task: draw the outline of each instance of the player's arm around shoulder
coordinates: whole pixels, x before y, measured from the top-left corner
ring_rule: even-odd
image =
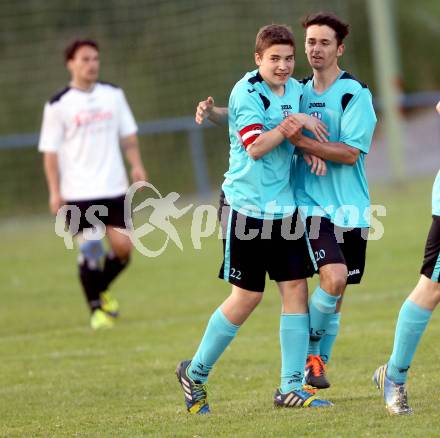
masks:
[[[196,108],[195,118],[195,122],[201,126],[205,120],[209,120],[214,123],[220,126],[227,125],[228,119],[228,107],[219,107],[215,106],[214,98],[210,96],[208,98],[199,102]]]

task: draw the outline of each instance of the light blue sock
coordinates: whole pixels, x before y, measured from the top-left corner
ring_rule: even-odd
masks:
[[[280,319],[280,334],[281,356],[282,363],[281,370],[281,382],[280,389],[282,393],[287,393],[293,390],[301,389],[302,387],[306,357],[309,339],[309,314],[281,314]]]
[[[333,313],[330,317],[329,324],[326,333],[322,338],[319,344],[320,351],[320,355],[324,363],[327,364],[331,356],[332,351],[334,343],[339,332],[340,324],[341,313],[339,312],[337,313]]]
[[[327,332],[330,320],[335,311],[337,302],[340,297],[331,295],[319,286],[317,286],[309,302],[310,324],[310,341],[308,354],[316,355],[320,354],[320,349],[319,344],[321,339]]]
[[[388,363],[387,372],[387,377],[396,383],[401,384],[406,382],[407,376],[407,372],[411,364],[415,352],[420,340],[431,317],[432,313],[430,310],[421,307],[408,299],[402,305],[397,322],[396,327],[393,351]]]
[[[234,338],[240,326],[230,323],[219,307],[212,315],[208,323],[207,327],[197,351],[195,354],[187,371],[188,376],[193,380],[199,381],[203,383],[207,380],[210,370],[226,348]]]

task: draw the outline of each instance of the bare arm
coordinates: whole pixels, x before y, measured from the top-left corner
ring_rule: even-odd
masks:
[[[58,161],[58,157],[57,153],[51,152],[45,152],[43,158],[44,170],[48,187],[49,195],[49,207],[52,214],[56,215],[59,209],[64,203],[64,201],[61,196],[60,189],[60,182]]]
[[[259,159],[275,148],[287,138],[295,138],[301,133],[302,125],[297,119],[291,118],[286,118],[277,126],[273,129],[259,135],[246,149],[249,156],[255,160]]]
[[[228,121],[228,107],[215,107],[214,100],[210,95],[206,100],[199,102],[196,110],[195,119],[196,123],[201,124],[207,119],[219,125],[225,125]],[[256,160],[260,158],[280,144],[286,137],[280,131],[275,128],[258,136],[258,138],[247,149],[248,154],[254,159]],[[293,135],[294,131],[289,134]]]
[[[258,136],[252,144],[248,146],[246,150],[249,156],[255,160],[259,159],[278,146],[285,138],[283,134],[276,128],[269,131],[265,132]]]
[[[228,107],[216,107],[214,104],[214,100],[210,95],[206,100],[199,102],[197,107],[195,116],[195,120],[197,124],[202,124],[206,118],[207,119],[216,124],[222,126],[227,125],[228,119]]]
[[[131,167],[131,178],[132,182],[147,181],[147,173],[143,165],[139,148],[138,139],[137,135],[133,134],[126,137],[121,138],[121,143],[125,152],[125,156]]]
[[[351,165],[355,164],[360,154],[360,150],[341,142],[333,142],[321,143],[315,140],[300,134],[302,135],[291,137],[288,139],[305,153],[314,155],[322,159],[344,164]]]
[[[249,155],[255,159],[259,159],[280,143],[286,138],[292,137],[296,138],[300,136],[303,127],[311,131],[321,142],[327,142],[327,136],[329,135],[324,124],[316,118],[302,113],[291,114],[280,123],[275,129],[282,134],[283,138],[276,144],[270,143],[260,144],[259,140],[264,134],[261,135],[251,146],[248,150]]]
[[[213,110],[209,118],[209,120],[218,125],[227,125],[228,121],[228,108],[226,107],[213,107]]]
[[[250,145],[247,148],[247,153],[255,160],[259,159],[279,145],[285,138],[295,138],[301,136],[302,125],[295,117],[289,117],[280,122],[282,123],[272,130],[262,134]],[[325,162],[320,158],[312,154],[304,154],[307,163],[311,168],[311,173],[314,173],[319,176],[325,176],[327,169]]]

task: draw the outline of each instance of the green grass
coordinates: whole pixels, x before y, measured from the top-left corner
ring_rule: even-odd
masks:
[[[216,278],[221,256],[220,244],[215,237],[206,239],[200,252],[190,248],[189,221],[180,222],[179,230],[184,244],[183,253],[171,244],[161,258],[149,259],[136,254],[130,269],[119,278],[113,288],[122,305],[122,316],[114,330],[94,333],[88,328],[88,315],[76,277],[75,252],[65,250],[62,240],[55,236],[50,219],[43,217],[4,222],[0,228],[2,234],[0,328],[0,437],[103,437],[180,436],[184,437],[391,436],[433,436],[439,420],[436,380],[440,351],[436,347],[440,329],[438,316],[434,315],[411,368],[409,385],[410,401],[416,413],[412,418],[390,418],[370,380],[375,367],[386,361],[391,349],[396,316],[402,302],[417,280],[430,218],[430,180],[400,189],[373,189],[373,202],[387,205],[388,215],[383,220],[385,231],[383,239],[369,243],[367,269],[362,285],[348,289],[344,306],[342,326],[329,372],[332,387],[323,394],[335,403],[334,408],[323,410],[274,410],[271,398],[278,383],[280,360],[278,340],[279,299],[274,284],[268,287],[263,301],[219,362],[210,379],[209,395],[213,415],[193,418],[185,413],[182,394],[174,375],[176,363],[194,353],[210,314],[229,292],[229,286]],[[149,243],[161,244],[159,233]]]

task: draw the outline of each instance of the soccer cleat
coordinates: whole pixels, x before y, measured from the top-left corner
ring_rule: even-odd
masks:
[[[112,328],[114,325],[114,319],[112,316],[100,309],[96,309],[92,314],[90,322],[91,326],[93,330]]]
[[[183,390],[184,394],[187,411],[192,414],[206,414],[210,412],[207,400],[207,395],[206,386],[199,381],[194,381],[188,377],[187,370],[191,362],[188,359],[187,361],[183,361],[176,367],[176,376]]]
[[[408,405],[407,394],[405,384],[398,384],[394,382],[386,376],[387,364],[385,364],[376,369],[372,379],[378,389],[382,392],[386,408],[391,415],[413,415],[413,409]]]
[[[300,408],[303,407],[323,407],[334,406],[330,401],[318,399],[315,395],[303,389],[299,390],[294,390],[289,392],[285,394],[281,393],[279,389],[277,389],[274,396],[274,406],[277,407]]]
[[[319,355],[308,355],[305,370],[305,378],[306,384],[319,389],[325,389],[330,387],[330,383],[327,379],[325,372],[327,368]]]
[[[103,311],[109,314],[114,317],[117,317],[119,313],[119,304],[117,300],[109,293],[111,292],[102,292],[100,295],[101,307]]]

